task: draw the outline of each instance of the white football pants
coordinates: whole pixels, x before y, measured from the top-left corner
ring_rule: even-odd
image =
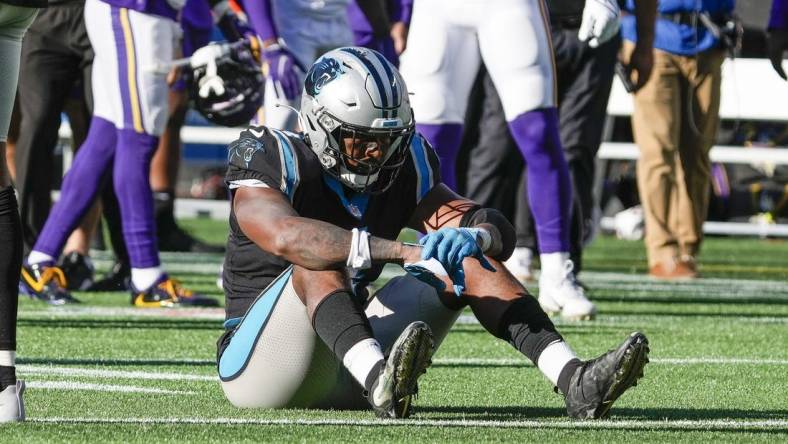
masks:
[[[469,94],[482,60],[488,70],[501,98],[507,122],[530,110],[556,106],[555,68],[546,7],[542,0],[421,0],[415,1],[407,48],[401,59],[401,72],[412,94],[411,101],[417,123],[426,124],[463,123]]]
[[[237,407],[266,408],[298,407],[335,408],[363,408],[368,407],[361,388],[314,331],[306,309],[294,290],[291,282],[292,268],[287,269],[261,293],[240,322],[219,359],[218,368],[223,390],[228,400]],[[424,321],[431,327],[437,349],[461,311],[448,309],[440,302],[434,289],[409,275],[392,279],[372,297],[365,310],[374,334],[385,354],[406,326],[416,320]]]

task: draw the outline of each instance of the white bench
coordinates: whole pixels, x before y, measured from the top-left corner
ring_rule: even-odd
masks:
[[[766,59],[727,59],[723,65],[723,72],[721,92],[720,118],[725,119],[758,120],[788,122],[788,83],[779,77]],[[710,150],[710,157],[713,162],[726,163],[742,163],[747,164],[765,162],[776,164],[788,164],[788,147],[765,148],[716,145]],[[703,231],[710,234],[751,235],[762,236],[788,236],[788,225],[777,225],[719,222],[705,222]],[[607,110],[608,119],[631,116],[633,111],[633,100],[617,77],[614,82]],[[638,158],[639,152],[635,143],[603,142],[598,153],[598,158],[604,160],[634,160]],[[603,228],[611,224],[612,220],[602,220]],[[608,122],[608,132],[612,125]]]

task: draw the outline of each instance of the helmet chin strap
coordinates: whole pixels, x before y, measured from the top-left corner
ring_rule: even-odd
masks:
[[[306,128],[306,124],[302,117],[300,112],[292,106],[284,103],[281,103],[277,102],[276,104],[275,102],[275,107],[283,107],[288,109],[292,111],[296,114],[299,125],[302,129]]]

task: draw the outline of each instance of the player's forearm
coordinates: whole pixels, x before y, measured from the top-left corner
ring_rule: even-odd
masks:
[[[283,228],[278,230],[270,252],[294,264],[313,270],[326,270],[344,268],[347,262],[352,240],[352,232],[329,223],[301,217],[289,217],[281,220],[277,225]],[[369,237],[369,250],[373,263],[396,263],[401,264],[406,261],[418,260],[420,248],[377,237]]]
[[[637,40],[637,44],[645,48],[649,48],[653,47],[657,7],[657,0],[639,0],[635,2],[635,9]]]

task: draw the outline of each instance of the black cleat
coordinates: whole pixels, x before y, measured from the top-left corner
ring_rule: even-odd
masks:
[[[400,335],[392,347],[388,358],[372,388],[366,397],[379,418],[408,418],[412,412],[412,399],[417,393],[417,381],[431,363],[431,358],[434,351],[434,341],[432,332],[428,325],[423,322],[417,321],[408,325]]]
[[[38,264],[33,265],[23,265],[19,285],[20,291],[34,299],[40,300],[52,305],[64,305],[70,303],[80,303],[77,299],[73,298],[67,290],[67,283],[66,278],[62,270],[56,266],[45,266]]]
[[[80,291],[86,290],[92,286],[94,282],[94,267],[89,257],[74,251],[62,257],[59,266],[66,278],[66,289]]]
[[[86,291],[100,292],[121,291],[127,291],[131,289],[130,280],[130,275],[131,269],[129,263],[116,262],[108,273],[101,278],[93,283]]]
[[[175,224],[160,231],[158,237],[159,251],[178,252],[213,253],[223,253],[225,250],[224,246],[208,244],[194,237]]]
[[[572,376],[568,392],[565,398],[568,413],[570,417],[578,419],[595,419],[607,417],[608,413],[614,402],[629,388],[636,385],[638,379],[642,377],[644,366],[649,362],[648,357],[649,348],[646,336],[639,332],[633,332],[616,350],[611,350],[596,359],[585,362]]]

